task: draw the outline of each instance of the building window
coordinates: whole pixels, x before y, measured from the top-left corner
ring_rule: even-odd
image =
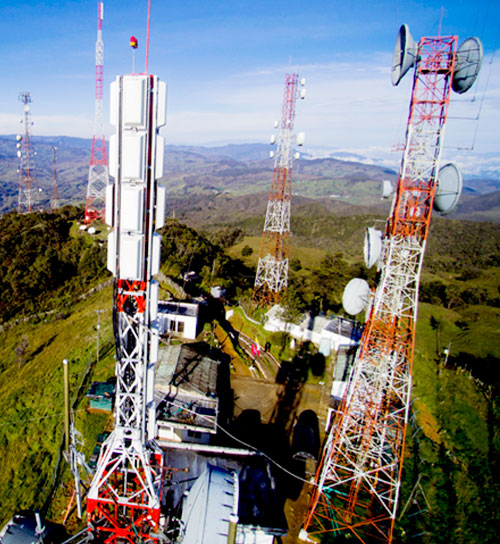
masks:
[[[182,333],[184,333],[184,322],[179,321],[177,325],[177,332]]]

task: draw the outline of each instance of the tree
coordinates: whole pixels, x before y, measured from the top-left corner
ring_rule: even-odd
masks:
[[[244,257],[250,256],[253,252],[253,250],[250,246],[246,245],[242,248],[241,253],[241,255]]]

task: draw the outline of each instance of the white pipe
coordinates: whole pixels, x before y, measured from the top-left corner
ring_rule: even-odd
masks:
[[[222,447],[204,444],[186,443],[163,440],[161,438],[156,440],[161,447],[166,448],[184,450],[188,450],[212,453],[218,453],[232,455],[251,456],[258,455],[259,452],[238,448]]]

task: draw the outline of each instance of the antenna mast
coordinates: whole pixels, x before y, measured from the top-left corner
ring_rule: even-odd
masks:
[[[372,306],[350,378],[349,385],[327,439],[316,476],[316,482],[301,538],[307,540],[309,535],[321,533],[352,533],[362,542],[392,542],[401,478],[406,431],[409,414],[419,281],[433,206],[444,213],[451,211],[451,206],[438,202],[446,197],[438,174],[451,88],[461,94],[471,86],[479,70],[482,48],[478,39],[469,39],[469,45],[456,51],[457,37],[422,38],[418,45],[413,42],[407,26],[402,26],[396,44],[392,76],[395,86],[411,67],[415,65],[415,72],[404,151],[397,188],[383,238],[380,277],[372,298]]]
[[[52,211],[54,211],[58,208],[59,204],[58,198],[57,177],[56,154],[56,150],[57,150],[56,146],[52,146],[53,152],[53,177],[52,196],[51,203],[50,203]]]
[[[268,202],[259,258],[252,299],[254,304],[261,306],[272,305],[279,301],[287,287],[288,281],[288,258],[291,210],[291,197],[293,136],[296,100],[300,94],[301,99],[305,97],[305,88],[299,93],[299,76],[295,74],[286,74],[285,79],[281,121],[277,152],[275,156],[273,176]],[[301,79],[300,84],[304,86],[305,80]],[[270,142],[274,143],[274,135]],[[271,158],[275,155],[272,151]]]
[[[16,136],[17,144],[17,156],[19,159],[19,179],[18,210],[19,213],[31,213],[38,202],[38,196],[36,192],[36,173],[31,138],[31,127],[32,123],[29,103],[33,102],[29,92],[25,91],[19,94],[19,100],[24,106],[24,118],[20,120],[24,125],[25,129],[24,136],[20,135]],[[33,181],[35,186],[33,188]]]
[[[103,99],[103,75],[104,47],[102,39],[103,2],[98,2],[97,21],[97,39],[95,49],[96,75],[95,84],[95,109],[94,126],[88,183],[86,204],[84,221],[87,225],[99,219],[104,219],[105,205],[105,191],[109,181],[108,176],[108,162],[104,132]]]

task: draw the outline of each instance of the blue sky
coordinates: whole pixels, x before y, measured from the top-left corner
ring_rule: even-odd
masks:
[[[460,42],[472,34],[481,37],[486,52],[482,72],[475,89],[460,97],[454,96],[449,115],[468,118],[448,122],[447,142],[450,146],[470,147],[474,141],[476,152],[496,152],[499,146],[500,106],[500,52],[493,54],[500,46],[500,4],[497,0],[422,2],[408,0],[362,1],[216,1],[185,0],[181,2],[152,0],[152,13],[149,69],[168,84],[168,125],[163,131],[167,143],[204,144],[268,140],[274,120],[280,115],[284,74],[292,70],[307,78],[307,98],[297,106],[296,129],[306,131],[306,147],[386,150],[404,139],[410,92],[411,76],[394,89],[390,82],[390,66],[396,34],[401,23],[408,23],[414,38],[437,35],[441,20],[443,34],[457,34]],[[0,2],[0,62],[2,66],[2,83],[0,87],[0,134],[17,133],[23,106],[18,102],[19,91],[31,91],[34,134],[92,137],[94,107],[94,59],[97,1],[57,1]],[[133,33],[139,40],[135,71],[144,71],[147,1],[108,0],[104,2],[105,110],[110,82],[119,74],[132,72],[132,53],[127,41]],[[472,120],[482,108],[479,121]]]

